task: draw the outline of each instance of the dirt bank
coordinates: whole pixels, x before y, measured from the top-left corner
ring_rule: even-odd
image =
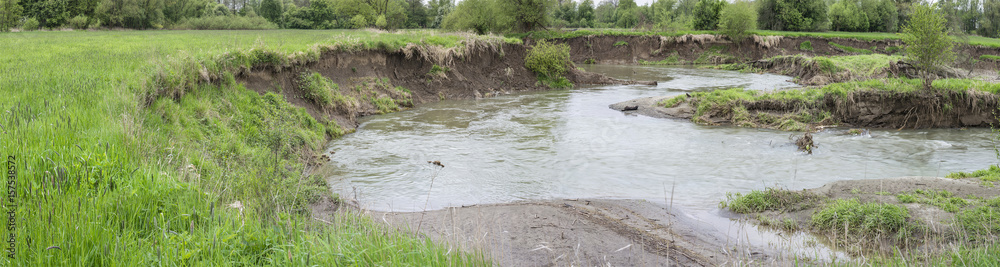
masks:
[[[776,56],[801,55],[808,56],[829,56],[858,55],[857,50],[847,51],[851,49],[868,49],[871,53],[890,54],[898,53],[903,44],[898,40],[877,40],[869,41],[845,38],[794,37],[770,36],[756,36],[749,38],[738,46],[722,36],[705,34],[697,35],[689,35],[675,37],[653,36],[587,36],[555,40],[570,45],[572,60],[577,63],[618,64],[639,64],[643,62],[656,62],[676,64],[717,64],[755,61]],[[994,70],[1000,67],[1000,62],[982,60],[978,60],[981,55],[1000,55],[1000,49],[991,47],[959,45],[956,52],[959,57],[959,67],[966,68]],[[805,42],[810,44],[811,49],[802,49]],[[846,51],[843,47],[849,47]]]
[[[321,121],[335,120],[345,129],[354,129],[357,125],[357,119],[362,116],[395,111],[390,101],[403,108],[448,99],[467,99],[489,97],[516,92],[548,89],[538,82],[535,74],[523,66],[528,47],[516,44],[495,45],[470,45],[461,50],[410,46],[400,51],[367,50],[359,51],[332,51],[324,53],[319,61],[278,71],[268,68],[246,72],[237,77],[237,81],[258,92],[281,92],[290,103],[306,108],[309,113]],[[336,83],[340,94],[354,101],[330,105],[321,105],[309,99],[309,93],[302,88],[302,74],[318,73]],[[638,82],[613,79],[600,74],[588,73],[570,67],[566,77],[574,84],[630,84]],[[392,99],[379,103],[378,99]]]
[[[896,178],[865,180],[850,180],[833,182],[817,188],[789,193],[816,196],[781,207],[747,214],[748,218],[758,223],[786,229],[800,229],[825,237],[826,243],[856,253],[876,253],[887,255],[903,252],[909,257],[912,252],[922,256],[936,255],[962,245],[970,248],[985,244],[995,244],[997,236],[981,233],[976,233],[962,226],[957,216],[966,212],[970,212],[983,205],[990,199],[1000,196],[1000,188],[984,184],[978,178],[958,179],[931,177],[901,177]],[[854,232],[854,228],[863,227],[858,225],[850,225],[851,232],[839,223],[835,229],[826,229],[815,224],[817,212],[832,205],[837,200],[848,200],[855,199],[863,204],[868,203],[888,204],[905,208],[910,216],[904,219],[907,226],[895,232],[883,232],[879,236],[861,235]],[[883,219],[890,215],[882,214]]]
[[[971,90],[964,92],[944,90],[905,92],[867,90],[850,92],[845,95],[827,94],[817,101],[795,100],[734,100],[723,103],[707,103],[696,96],[687,98],[668,108],[662,103],[670,97],[643,98],[612,104],[608,107],[616,110],[636,112],[646,116],[686,119],[710,125],[731,125],[789,130],[810,130],[817,126],[836,125],[871,128],[936,128],[987,127],[998,122],[994,114],[998,107],[998,95]],[[795,128],[787,128],[788,125],[803,125]]]
[[[384,222],[417,232],[433,239],[465,250],[482,249],[500,266],[711,266],[752,262],[759,263],[776,262],[776,253],[759,248],[738,248],[735,241],[729,240],[718,231],[692,219],[676,209],[672,211],[662,206],[641,200],[580,199],[576,200],[533,201],[504,204],[465,206],[425,212],[391,213],[373,213],[373,217]]]

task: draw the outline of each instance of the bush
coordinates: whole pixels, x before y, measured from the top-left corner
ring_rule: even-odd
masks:
[[[253,17],[233,15],[227,16],[210,16],[195,18],[188,18],[170,28],[173,29],[211,30],[248,30],[271,29],[278,29],[277,25],[262,17],[257,16]]]
[[[388,25],[388,23],[385,16],[383,15],[379,15],[376,20],[375,25],[377,27],[381,29],[387,29]]]
[[[23,8],[18,4],[18,0],[2,0],[0,3],[0,32],[5,32],[10,30],[8,29],[15,27],[18,22],[22,16]]]
[[[757,14],[754,10],[751,3],[746,1],[738,1],[726,6],[722,11],[718,27],[720,31],[731,39],[734,43],[738,45],[750,35],[750,31],[756,30]]]
[[[726,2],[721,0],[699,0],[695,5],[693,26],[697,30],[715,30],[719,24],[720,14],[723,8],[726,4]]]
[[[68,21],[68,24],[71,28],[79,30],[84,30],[88,28],[89,26],[88,19],[87,17],[82,15],[78,15]]]
[[[916,67],[920,70],[924,80],[924,85],[925,89],[930,89],[934,75],[930,75],[935,68],[949,64],[954,61],[955,55],[952,49],[954,45],[952,38],[948,35],[947,20],[941,15],[936,13],[932,7],[924,5],[914,5],[913,14],[908,25],[904,28],[902,38],[903,42],[907,45],[906,50],[907,59]]]
[[[28,18],[24,23],[21,28],[22,30],[27,31],[33,31],[38,29],[39,27],[39,22],[37,19],[33,18]]]
[[[562,76],[566,71],[566,67],[570,64],[570,47],[566,44],[555,44],[549,43],[544,40],[539,40],[529,51],[525,59],[525,66],[530,70],[546,78],[554,79]]]
[[[363,15],[359,14],[357,15],[356,15],[350,20],[351,24],[350,25],[354,28],[358,29],[367,27],[369,25],[367,21]]]

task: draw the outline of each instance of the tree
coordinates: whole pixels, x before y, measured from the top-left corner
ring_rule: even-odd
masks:
[[[510,30],[517,32],[526,32],[534,30],[548,24],[548,6],[545,0],[498,0],[498,6],[500,11],[511,20],[507,23],[500,24],[509,24]]]
[[[951,63],[956,58],[952,49],[954,45],[952,40],[948,33],[947,22],[945,18],[940,15],[935,13],[932,7],[925,5],[913,5],[914,12],[908,24],[903,31],[902,38],[907,47],[907,58],[921,71],[924,81],[924,89],[930,89],[933,79],[932,70],[939,66]]]
[[[428,22],[428,11],[427,7],[423,4],[421,0],[407,0],[407,6],[406,11],[407,19],[404,27],[411,28],[420,28],[429,26],[427,22]]]
[[[727,36],[738,46],[742,43],[742,41],[751,35],[751,31],[756,30],[757,14],[752,7],[752,3],[745,1],[738,1],[726,6],[722,11],[719,24],[719,28],[722,33]]]
[[[983,0],[983,13],[980,28],[977,32],[981,35],[994,38],[1000,38],[1000,0]]]
[[[430,0],[430,27],[435,28],[442,28],[444,19],[446,17],[455,9],[454,0]]]
[[[282,18],[283,10],[281,4],[278,0],[262,0],[260,7],[259,15],[272,22],[281,26],[285,26],[281,19]]]
[[[577,16],[582,23],[584,20],[587,27],[592,27],[595,20],[595,14],[594,5],[592,0],[583,0],[577,7]]]
[[[0,0],[0,32],[5,32],[10,30],[8,29],[15,27],[21,17],[22,11],[23,11],[22,7],[18,4],[18,0]]]
[[[827,21],[827,4],[822,0],[760,0],[757,2],[758,12],[758,25],[760,29],[787,31],[814,31],[823,30],[823,27]]]
[[[725,4],[725,2],[721,0],[699,0],[695,6],[694,13],[694,29],[699,30],[715,30],[719,24],[719,16]]]
[[[869,20],[867,14],[861,11],[860,5],[857,1],[849,0],[840,0],[830,6],[828,15],[831,23],[831,29],[835,31],[844,31],[861,32],[869,30]]]
[[[497,20],[496,16],[498,15],[495,9],[496,3],[492,0],[463,0],[455,8],[444,20],[442,24],[443,28],[454,30],[472,30],[479,34],[485,34],[495,29]]]

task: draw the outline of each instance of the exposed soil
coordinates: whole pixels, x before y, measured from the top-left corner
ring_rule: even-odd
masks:
[[[994,113],[998,107],[998,95],[975,91],[964,92],[946,91],[923,91],[906,93],[882,91],[856,91],[845,96],[829,95],[816,103],[806,103],[799,101],[754,101],[738,103],[749,112],[749,119],[760,118],[760,114],[777,117],[804,112],[816,113],[824,111],[832,114],[832,121],[814,122],[813,126],[837,123],[848,126],[870,128],[936,128],[987,127],[998,122]],[[671,108],[664,107],[659,103],[669,97],[653,97],[631,100],[610,105],[612,109],[624,111],[634,107],[635,112],[648,116],[687,119],[693,119],[696,114],[696,99],[690,98]],[[724,106],[707,111],[696,119],[701,122],[713,125],[743,124],[737,120],[731,106]],[[761,122],[750,126],[770,127],[765,123]]]
[[[713,64],[743,62],[751,62],[776,56],[791,55],[818,56],[835,56],[856,54],[831,45],[831,42],[844,46],[870,50],[875,53],[888,54],[895,53],[902,44],[900,40],[880,40],[868,41],[844,38],[791,37],[771,36],[749,38],[738,46],[723,36],[706,34],[696,35],[688,35],[674,37],[650,36],[590,36],[570,38],[556,41],[570,44],[572,60],[578,64],[589,62],[600,64],[638,64],[642,61],[659,61],[676,56],[680,64]],[[1000,68],[1000,62],[978,60],[981,55],[1000,55],[1000,49],[991,47],[959,45],[956,52],[959,57],[958,66],[964,69],[980,69],[995,70]],[[800,50],[800,44],[807,41],[811,43],[813,50]],[[705,57],[705,53],[717,52],[722,55],[713,59]]]
[[[581,199],[520,202],[502,204],[466,206],[434,211],[398,213],[372,213],[376,219],[414,231],[466,251],[482,249],[500,266],[715,266],[723,264],[774,262],[773,253],[752,248],[748,255],[740,256],[733,249],[734,241],[727,242],[726,237],[718,235],[718,231],[689,218],[681,212],[640,200]]]
[[[896,178],[836,181],[817,188],[803,191],[826,198],[817,205],[804,205],[802,209],[793,209],[793,211],[768,211],[752,214],[750,218],[761,216],[778,222],[790,219],[796,222],[798,229],[804,229],[821,236],[826,236],[829,243],[856,253],[865,252],[875,252],[892,254],[897,247],[902,251],[917,250],[922,254],[934,255],[960,244],[968,245],[966,238],[960,235],[961,229],[952,223],[955,214],[933,205],[914,203],[901,203],[897,198],[897,194],[914,194],[919,190],[938,192],[942,190],[948,191],[954,196],[969,200],[994,198],[1000,195],[1000,188],[993,186],[983,186],[978,178],[956,179],[933,177],[900,177]],[[856,199],[863,203],[872,202],[899,205],[907,209],[911,217],[910,222],[921,227],[905,240],[894,240],[894,237],[884,236],[879,237],[867,236],[862,241],[856,237],[843,235],[844,229],[818,229],[810,224],[813,214],[825,206],[821,203],[826,203],[835,199]]]
[[[527,54],[526,45],[503,44],[498,46],[470,46],[462,53],[448,53],[425,50],[418,50],[390,52],[377,50],[355,51],[336,51],[324,53],[318,62],[293,67],[279,72],[271,69],[254,70],[238,76],[237,81],[260,93],[271,92],[281,92],[290,103],[306,108],[309,114],[322,121],[334,120],[348,131],[357,127],[358,117],[380,113],[379,109],[370,98],[389,97],[404,106],[436,102],[443,99],[467,99],[489,97],[516,92],[549,89],[538,82],[535,74],[524,66],[524,59]],[[356,105],[334,105],[322,106],[307,98],[308,93],[301,89],[300,78],[302,73],[316,72],[338,84],[341,94],[358,100]],[[566,76],[573,84],[656,84],[652,82],[627,81],[610,78],[600,74],[584,72],[570,67]],[[448,69],[439,73],[432,73],[431,68],[436,65]],[[411,93],[400,93],[395,86],[407,88]]]

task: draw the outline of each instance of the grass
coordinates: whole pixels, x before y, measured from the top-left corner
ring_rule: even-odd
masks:
[[[908,229],[913,227],[909,221],[910,217],[908,210],[902,207],[890,204],[872,203],[862,203],[855,199],[837,199],[812,215],[812,223],[813,227],[827,231],[838,232],[845,232],[856,237],[896,236],[898,240],[909,235]]]
[[[961,208],[971,204],[968,200],[958,197],[953,196],[948,190],[935,191],[917,190],[912,194],[898,194],[896,199],[903,203],[920,203],[935,206],[945,211],[954,213],[959,211]]]
[[[841,45],[833,42],[829,42],[830,45],[842,50],[846,52],[860,54],[870,54],[874,53],[871,50],[859,48],[856,48],[848,46]]]
[[[800,42],[799,48],[800,50],[807,51],[813,51],[814,49],[811,43],[811,41],[805,41],[801,43]]]
[[[638,62],[642,65],[674,65],[683,64],[684,62],[678,57],[680,56],[675,54],[668,57],[662,60],[656,61],[649,61],[641,60],[641,58]]]
[[[995,237],[1000,234],[1000,196],[986,201],[983,205],[962,211],[961,213],[957,214],[955,218],[957,223],[964,230],[970,239],[981,240],[990,237]]]
[[[786,190],[772,188],[768,188],[764,190],[754,190],[749,193],[745,194],[738,193],[734,194],[728,193],[725,201],[720,202],[720,208],[726,208],[737,213],[754,213],[772,210],[781,211],[792,211],[806,208],[818,199],[818,196],[804,192],[797,192]]]
[[[985,55],[985,54],[980,56],[980,60],[993,61],[1000,61],[1000,56],[992,55]]]
[[[427,74],[431,76],[446,77],[446,74],[450,69],[447,67],[440,66],[436,64],[434,64],[429,71]]]
[[[1000,168],[996,165],[992,165],[988,168],[983,170],[978,170],[971,172],[958,172],[950,173],[945,177],[950,178],[960,179],[967,178],[979,178],[985,182],[996,182],[1000,181]]]
[[[321,176],[306,175],[311,156],[330,138],[344,133],[336,123],[319,122],[275,93],[259,94],[234,83],[233,71],[268,64],[276,66],[310,58],[323,47],[341,49],[402,49],[406,42],[442,45],[456,50],[467,46],[464,37],[434,32],[391,34],[363,31],[274,31],[117,31],[95,32],[25,32],[0,35],[0,67],[0,88],[5,88],[5,97],[0,98],[0,150],[15,156],[18,170],[15,231],[0,230],[0,235],[16,234],[17,251],[12,260],[3,256],[2,265],[225,265],[468,265],[485,263],[481,255],[456,252],[409,235],[398,233],[360,215],[337,214],[330,225],[311,218],[307,203],[322,197],[332,197]],[[498,42],[517,41],[488,36]],[[214,82],[198,82],[206,76]]]
[[[618,41],[613,44],[614,47],[625,46],[629,45],[628,44],[628,42],[624,41]]]

